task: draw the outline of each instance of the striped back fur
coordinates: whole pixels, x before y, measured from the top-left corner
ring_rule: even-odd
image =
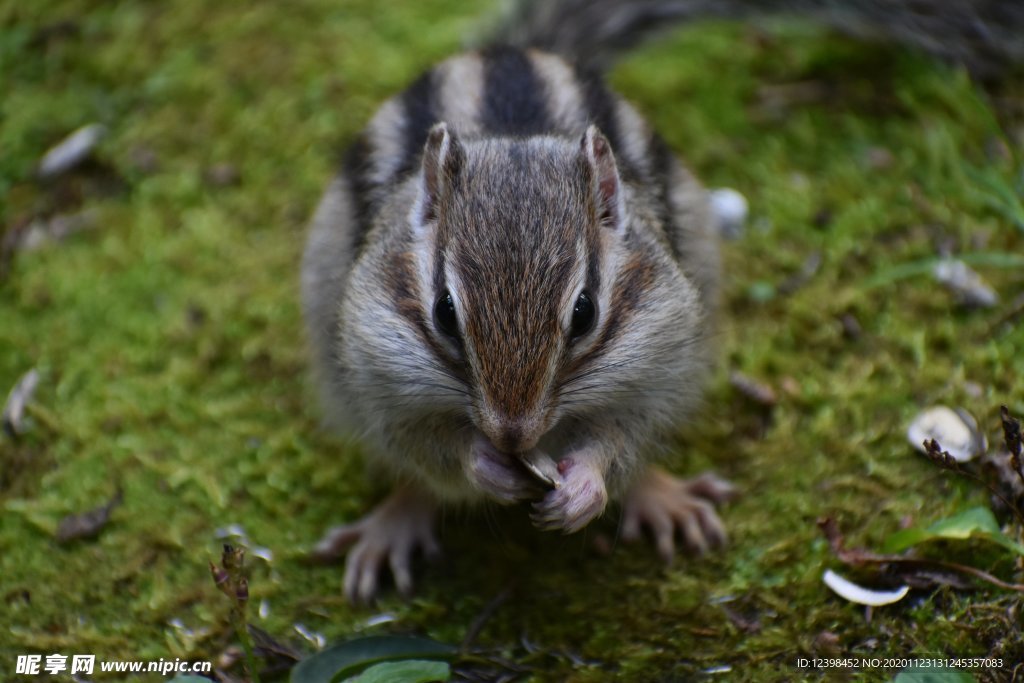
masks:
[[[355,235],[357,250],[362,244],[375,214],[392,189],[418,170],[428,133],[434,124],[443,121],[463,140],[493,137],[547,135],[578,139],[590,123],[596,124],[610,142],[624,180],[654,189],[666,232],[674,229],[667,205],[669,175],[667,171],[673,160],[672,152],[629,103],[609,90],[597,72],[575,67],[551,53],[500,46],[452,57],[423,74],[405,91],[384,104],[346,154],[342,165],[357,203],[359,229]]]

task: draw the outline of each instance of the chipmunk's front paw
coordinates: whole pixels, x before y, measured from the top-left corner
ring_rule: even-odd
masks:
[[[537,496],[540,489],[536,481],[527,473],[522,464],[514,460],[514,457],[496,449],[487,438],[480,434],[474,439],[469,459],[465,466],[467,478],[480,489],[500,503],[509,504]]]
[[[640,538],[642,525],[648,527],[652,533],[659,554],[666,563],[671,563],[675,553],[675,539],[677,530],[689,549],[699,554],[726,543],[726,532],[714,506],[732,498],[735,494],[734,486],[708,472],[691,480],[679,479],[658,468],[650,467],[630,489],[623,501],[622,539],[630,541]]]
[[[440,555],[440,548],[433,531],[435,503],[419,492],[400,488],[369,514],[356,522],[329,529],[312,553],[315,558],[327,560],[339,557],[347,552],[343,588],[346,598],[353,603],[371,603],[376,596],[380,577],[386,562],[390,569],[397,589],[404,596],[410,595],[413,587],[411,561],[414,552],[419,548],[429,560]]]
[[[608,501],[608,495],[603,475],[597,467],[584,458],[570,454],[558,462],[558,471],[562,477],[558,487],[548,492],[543,499],[534,504],[534,513],[530,516],[537,527],[546,530],[562,530],[566,533],[573,533],[581,529],[604,511]]]

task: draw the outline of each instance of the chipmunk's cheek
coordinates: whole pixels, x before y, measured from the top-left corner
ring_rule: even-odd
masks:
[[[499,450],[480,432],[474,436],[468,459],[463,463],[467,479],[483,492],[501,503],[512,503],[536,496],[539,488],[520,463],[516,462],[513,457]]]

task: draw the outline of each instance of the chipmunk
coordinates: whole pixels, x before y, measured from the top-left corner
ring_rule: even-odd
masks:
[[[351,601],[371,601],[387,569],[402,594],[412,589],[410,558],[417,549],[431,556],[439,551],[432,520],[442,504],[532,501],[532,521],[542,529],[576,532],[603,513],[611,499],[622,503],[621,536],[630,541],[649,528],[661,558],[671,562],[678,540],[697,553],[722,544],[727,536],[715,507],[733,493],[732,485],[712,474],[680,479],[652,463],[694,406],[712,361],[709,345],[721,279],[716,221],[706,191],[632,105],[608,89],[595,67],[607,62],[599,43],[620,47],[688,3],[560,0],[552,3],[531,2],[486,46],[444,60],[382,106],[355,142],[315,213],[302,266],[302,295],[314,366],[329,420],[362,437],[372,462],[383,466],[396,482],[393,493],[362,520],[332,530],[316,549],[321,556],[348,552],[343,591]]]

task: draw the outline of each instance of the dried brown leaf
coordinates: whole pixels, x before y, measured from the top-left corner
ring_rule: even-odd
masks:
[[[57,542],[66,543],[75,540],[96,537],[106,525],[112,512],[123,500],[123,492],[119,489],[106,504],[83,513],[69,515],[62,519],[58,526],[56,533]]]

